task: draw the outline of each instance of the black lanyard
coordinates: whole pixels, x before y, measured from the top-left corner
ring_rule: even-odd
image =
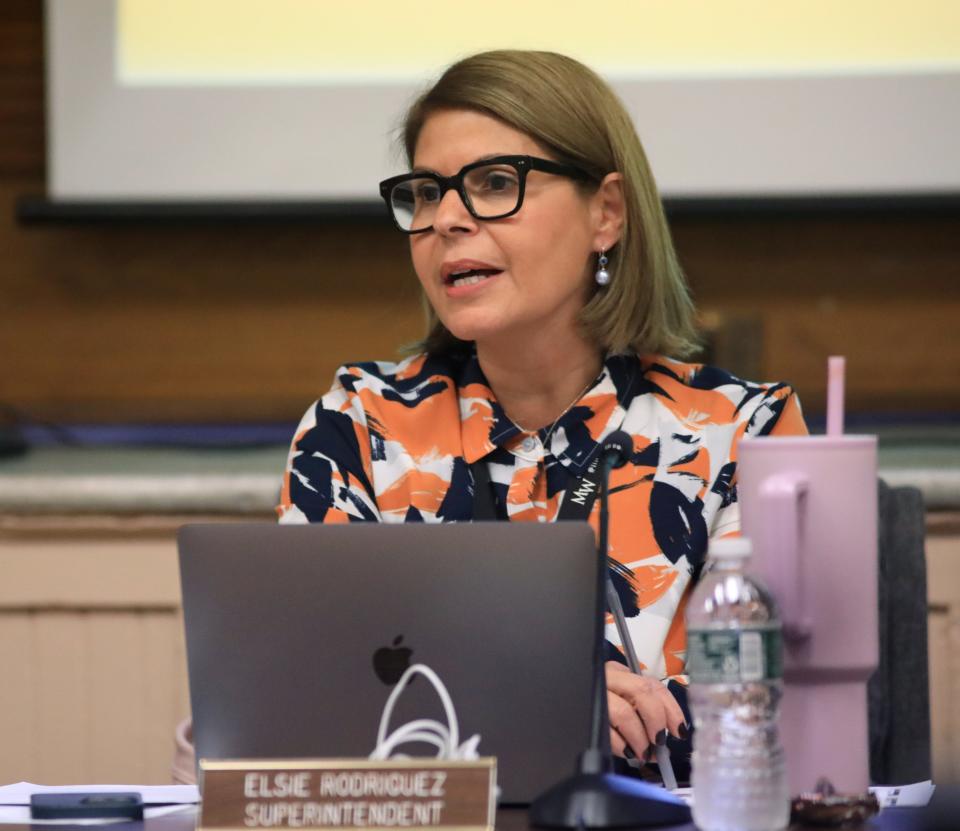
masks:
[[[563,495],[557,521],[586,521],[589,517],[599,490],[599,452],[579,477],[572,477]],[[487,463],[482,459],[470,465],[474,488],[473,505],[473,521],[485,521],[507,519],[505,505],[499,514]]]

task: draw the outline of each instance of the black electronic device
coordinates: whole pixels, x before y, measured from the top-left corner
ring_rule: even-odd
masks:
[[[31,794],[31,818],[36,819],[78,819],[123,818],[143,820],[143,803],[141,794],[137,792],[49,792]]]
[[[29,449],[29,445],[25,439],[16,427],[0,425],[0,458],[9,458],[21,456],[27,453]]]

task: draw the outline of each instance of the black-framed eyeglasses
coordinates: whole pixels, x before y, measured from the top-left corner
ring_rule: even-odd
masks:
[[[392,177],[380,182],[380,191],[398,229],[410,235],[432,230],[438,207],[446,192],[452,189],[457,191],[470,214],[478,220],[502,219],[518,213],[523,203],[527,173],[532,169],[577,180],[591,180],[595,178],[584,170],[573,165],[525,155],[504,155],[481,160],[467,165],[454,175],[447,177],[431,172],[415,172]]]

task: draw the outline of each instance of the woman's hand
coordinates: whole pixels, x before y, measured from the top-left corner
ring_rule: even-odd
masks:
[[[605,666],[612,752],[620,756],[635,756],[639,759],[646,759],[649,753],[651,759],[654,745],[666,743],[668,731],[679,738],[685,737],[687,729],[683,712],[671,693],[659,680],[634,674],[625,666],[615,661],[608,661]]]

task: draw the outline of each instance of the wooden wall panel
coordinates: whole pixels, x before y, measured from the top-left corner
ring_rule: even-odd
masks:
[[[38,179],[43,176],[45,147],[44,130],[42,0],[4,0],[0,13],[0,178],[16,177]]]
[[[27,780],[53,784],[76,782],[169,782],[175,725],[190,713],[175,536],[183,517],[170,517],[157,524],[132,519],[89,517],[71,524],[42,518],[6,519],[0,532],[0,693],[0,782]]]
[[[932,725],[931,748],[934,782],[960,783],[960,538],[958,534],[957,515],[952,515],[953,527],[946,533],[938,533],[935,526],[929,526],[926,541],[928,599],[930,606],[928,625],[930,707]]]
[[[34,614],[19,612],[8,614],[0,612],[0,667],[4,668],[0,676],[0,727],[3,731],[3,743],[0,749],[0,784],[29,780],[23,771],[40,771],[40,750],[36,741],[38,721],[42,716],[36,692],[39,682],[34,639]]]
[[[0,781],[38,781],[48,784],[98,782],[170,783],[174,725],[189,713],[181,619],[178,613],[66,610],[0,614],[0,658],[19,658],[17,674],[5,674],[3,685],[4,708],[0,716],[5,750],[0,756]]]
[[[45,783],[81,781],[81,772],[86,768],[88,755],[85,723],[91,696],[97,694],[85,682],[86,645],[82,625],[86,616],[84,612],[60,612],[31,615],[32,660],[36,662],[36,686],[31,692],[35,698],[38,715],[35,724],[36,732],[31,738],[38,748],[37,766],[46,773]],[[29,779],[25,775],[17,778]]]
[[[152,609],[169,612],[179,608],[180,600],[179,570],[172,544],[175,529],[162,534],[145,532],[136,535],[113,529],[111,535],[58,529],[47,517],[37,518],[32,530],[18,532],[0,528],[0,608],[14,610],[78,607],[89,609]],[[43,534],[35,533],[38,527],[43,527]]]
[[[937,727],[931,731],[931,762],[934,782],[960,782],[960,707],[958,700],[957,678],[960,671],[960,618],[954,609],[951,614],[946,611],[931,611],[928,620],[928,642],[931,721]]]
[[[405,240],[389,228],[292,226],[63,227],[17,228],[9,215],[0,218],[0,239],[9,236],[11,260],[0,266],[0,295],[8,311],[0,328],[0,354],[9,360],[0,378],[0,397],[37,418],[57,420],[215,420],[297,419],[312,400],[328,388],[336,366],[344,361],[395,357],[398,345],[417,339],[423,326],[419,292],[407,260]]]
[[[402,237],[387,226],[297,222],[293,224],[18,226],[12,213],[17,194],[43,191],[42,4],[37,0],[0,3],[0,404],[36,419],[59,421],[214,421],[295,420],[329,384],[334,368],[345,360],[393,359],[397,347],[421,334],[419,296]],[[738,319],[761,331],[762,354],[749,363],[764,378],[789,380],[797,386],[809,414],[822,411],[826,355],[844,351],[850,362],[849,409],[876,411],[960,411],[960,222],[956,218],[835,216],[830,218],[687,218],[673,222],[678,249],[703,311],[714,321]]]
[[[848,355],[848,402],[852,411],[960,411],[960,222],[954,218],[851,218],[843,219],[792,218],[685,222],[674,225],[677,244],[700,306],[720,315],[755,315],[761,322],[763,333],[761,372],[765,379],[786,379],[798,387],[807,412],[820,413],[825,405],[825,365],[829,354]]]

